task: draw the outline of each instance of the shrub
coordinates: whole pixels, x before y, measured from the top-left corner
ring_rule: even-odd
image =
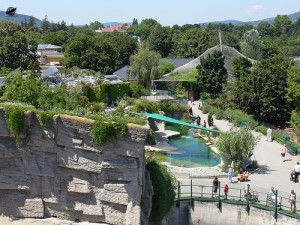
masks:
[[[148,144],[152,145],[156,145],[157,141],[156,140],[154,131],[151,129],[150,130],[148,134],[147,139],[148,140],[146,140]]]
[[[125,120],[121,118],[108,118],[104,119],[103,117],[99,117],[95,122],[93,125],[92,129],[92,133],[93,143],[94,143],[98,146],[100,146],[105,143],[108,139],[109,138],[116,138],[118,130],[123,138],[126,134],[126,126],[127,124]]]
[[[215,113],[215,116],[217,120],[220,120],[224,118],[224,111],[223,110],[218,108]]]
[[[257,132],[259,132],[265,135],[267,135],[267,127],[263,126],[264,125],[260,125],[254,128],[256,129],[253,129]]]
[[[201,109],[204,115],[205,114],[206,114],[210,112],[211,106],[207,104],[203,104],[201,108]]]
[[[150,218],[155,224],[158,224],[169,211],[172,206],[173,206],[175,198],[175,189],[176,187],[175,182],[175,178],[168,172],[167,168],[152,157],[147,158],[146,169],[150,171],[150,175],[152,183],[154,194],[152,200],[152,208]]]
[[[222,160],[226,163],[234,161],[236,166],[238,170],[239,171],[244,168],[245,163],[248,157],[251,155],[254,148],[259,138],[255,138],[252,134],[250,129],[246,128],[242,128],[240,129],[232,129],[228,132],[224,132],[220,134],[218,141],[216,142],[216,146],[219,150]]]
[[[140,100],[135,103],[135,110],[136,112],[140,112],[157,113],[159,111],[159,107],[158,103],[152,101],[146,100]]]
[[[56,113],[55,112],[47,111],[38,111],[38,117],[43,127],[44,126],[45,126],[46,123],[53,118],[53,117]]]
[[[92,104],[90,110],[91,108],[92,113],[97,113],[104,112],[106,105],[104,102],[100,102],[98,103],[96,102]]]

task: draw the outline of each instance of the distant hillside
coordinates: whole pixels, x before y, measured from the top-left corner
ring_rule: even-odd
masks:
[[[6,15],[5,11],[0,11],[0,21],[7,21],[16,23],[20,23],[25,21],[25,20],[29,21],[28,20],[30,16],[22,14],[15,13],[17,14],[14,16],[10,16]],[[34,17],[32,17],[36,20],[35,21],[36,26],[40,26],[42,22],[41,20]]]
[[[274,21],[275,17],[270,17],[272,18],[267,18],[255,21],[246,21],[248,22],[243,21],[233,20],[217,21],[201,23],[200,24],[205,26],[206,25],[210,23],[221,23],[228,24],[230,23],[234,25],[251,24],[256,25],[260,22],[263,21],[269,21],[267,22],[272,23]],[[300,12],[298,12],[288,15],[289,18],[294,21],[299,17],[300,17]]]

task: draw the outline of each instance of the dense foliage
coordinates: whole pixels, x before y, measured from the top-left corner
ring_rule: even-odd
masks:
[[[237,130],[232,129],[228,132],[224,132],[220,135],[216,145],[220,153],[220,155],[226,166],[227,165],[228,165],[233,161],[235,162],[236,168],[239,171],[244,169],[245,165],[245,163],[248,157],[251,156],[252,152],[257,141],[255,137],[252,134],[250,129],[244,128],[240,128],[242,129],[235,129]]]
[[[198,80],[198,83],[199,89],[201,93],[207,93],[211,94],[212,98],[216,98],[222,91],[223,84],[226,82],[227,78],[227,72],[224,66],[224,57],[223,57],[221,52],[219,51],[215,51],[211,54],[207,56],[209,57],[201,60],[201,64],[197,67],[199,76],[197,82]]]
[[[150,218],[152,221],[157,223],[162,220],[164,216],[168,213],[170,208],[173,206],[175,198],[175,180],[173,176],[169,173],[166,167],[155,159],[155,158],[151,156],[146,158],[146,169],[150,171],[150,175],[152,183],[153,189],[154,194],[152,200],[152,208]]]

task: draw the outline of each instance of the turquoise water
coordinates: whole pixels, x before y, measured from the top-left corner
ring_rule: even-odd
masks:
[[[170,139],[169,142],[170,145],[179,149],[179,151],[166,153],[168,161],[171,165],[185,167],[212,167],[218,165],[221,161],[219,155],[214,152],[211,148],[207,147],[204,143],[200,142],[199,138],[193,138],[193,133],[190,129],[188,136],[182,136]]]

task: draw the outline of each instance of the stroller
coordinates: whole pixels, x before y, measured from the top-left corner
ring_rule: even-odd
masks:
[[[290,181],[294,181],[299,182],[299,175],[296,179],[295,181],[295,173],[293,170],[290,175]]]

